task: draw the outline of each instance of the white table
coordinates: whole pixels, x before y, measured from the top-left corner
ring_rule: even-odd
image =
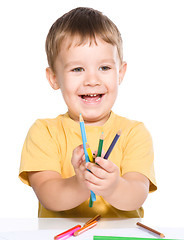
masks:
[[[3,232],[15,232],[17,233],[23,231],[28,231],[28,235],[32,230],[36,233],[47,231],[57,232],[58,235],[61,231],[66,230],[78,224],[82,225],[89,219],[85,218],[36,218],[34,219],[0,219],[0,239],[9,239],[13,240],[15,238],[3,238]],[[130,228],[133,232],[133,229],[137,229],[136,222],[142,220],[137,218],[129,219],[122,219],[103,218],[99,222],[95,229],[96,230],[88,230],[93,231],[99,232],[100,230],[104,233],[110,229],[114,229],[114,232],[122,231],[122,229],[126,229]],[[171,238],[184,239],[184,228],[160,228],[155,225],[149,226],[150,227],[155,228],[159,231],[164,233],[167,237]],[[154,236],[150,234],[150,238],[154,238]],[[76,240],[80,239],[80,237],[75,237]],[[144,220],[141,221],[145,224],[146,224]],[[73,237],[69,239],[74,239]]]
[[[32,219],[26,218],[28,219],[0,219],[0,232],[8,231],[12,231],[33,230],[53,229],[70,228],[71,228],[71,226],[79,224],[83,225],[85,222],[89,220],[89,218],[38,218]],[[135,227],[137,221],[141,221],[142,220],[136,218],[128,219],[118,219],[104,218],[100,220],[98,226],[97,224],[97,228],[120,228],[125,227],[123,228],[131,227]]]

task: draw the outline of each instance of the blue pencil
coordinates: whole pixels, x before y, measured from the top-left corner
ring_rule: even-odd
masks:
[[[121,130],[119,130],[115,136],[111,144],[104,157],[104,159],[108,159],[108,158],[114,147],[121,134]]]
[[[86,147],[87,139],[86,135],[84,122],[81,113],[79,117],[80,125],[80,126],[82,138],[84,151],[86,162],[90,162]],[[96,196],[93,191],[91,191],[91,195],[90,200],[92,200],[92,202],[96,201]],[[91,203],[90,206],[92,205]]]

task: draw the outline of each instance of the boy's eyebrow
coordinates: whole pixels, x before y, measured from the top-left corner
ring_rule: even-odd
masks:
[[[64,69],[65,68],[75,65],[83,65],[83,62],[79,61],[72,61],[67,63],[64,65]],[[104,59],[100,60],[98,64],[108,63],[115,64],[116,64],[116,61],[113,59]]]
[[[81,65],[83,63],[79,61],[71,61],[73,62],[69,62],[64,65],[64,69],[65,68],[75,65]]]
[[[104,59],[100,60],[100,62],[105,63],[110,63],[115,64],[116,63],[115,59],[111,58],[112,59]]]

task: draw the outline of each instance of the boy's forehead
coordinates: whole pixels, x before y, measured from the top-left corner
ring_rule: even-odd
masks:
[[[98,45],[97,40],[98,38],[98,41],[103,41],[105,43],[103,40],[98,37],[92,38],[88,37],[84,37],[77,35],[73,36],[71,36],[65,37],[62,41],[60,45],[60,50],[63,46],[66,49],[70,49],[72,47],[82,46],[86,45],[91,46],[95,44],[96,45]]]
[[[74,48],[81,47],[91,47],[108,48],[106,47],[113,49],[117,52],[117,46],[110,43],[108,43],[99,37],[97,36],[94,38],[87,37],[83,39],[79,36],[75,36],[71,38],[67,37],[64,38],[66,39],[63,39],[60,45],[60,47],[59,52],[62,53],[64,51],[70,51],[74,49]]]
[[[60,45],[60,49],[58,53],[58,55],[56,59],[56,62],[61,62],[65,64],[68,64],[68,62],[73,61],[77,61],[79,60],[89,59],[92,61],[92,59],[99,62],[103,60],[103,61],[108,60],[106,61],[110,61],[119,65],[120,63],[119,54],[118,56],[117,46],[111,44],[106,42],[98,37],[94,39],[87,38],[83,41],[80,40],[82,39],[78,37],[74,37],[72,38],[67,38],[63,39]],[[86,55],[87,56],[89,57],[86,59]]]

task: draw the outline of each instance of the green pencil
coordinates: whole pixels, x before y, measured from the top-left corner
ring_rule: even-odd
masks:
[[[100,136],[98,148],[97,157],[101,157],[102,150],[104,139],[104,133],[102,132],[101,136]]]

